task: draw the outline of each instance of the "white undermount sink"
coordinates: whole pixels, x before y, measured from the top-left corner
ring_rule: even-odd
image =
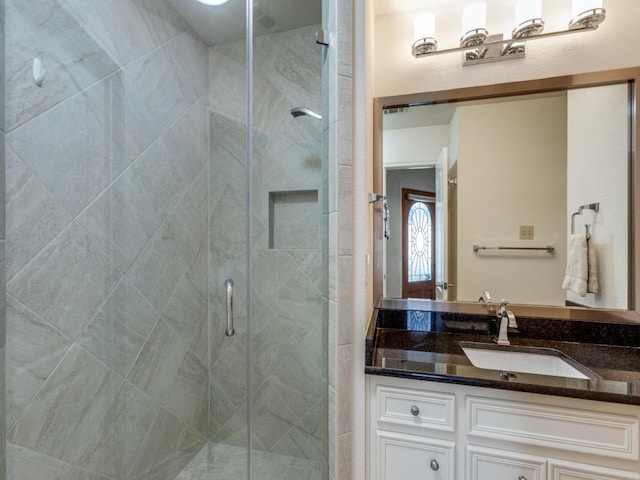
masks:
[[[565,377],[583,379],[598,378],[598,376],[583,366],[568,357],[558,350],[547,348],[516,346],[502,346],[472,342],[460,342],[461,347],[472,364],[477,368],[493,370]]]

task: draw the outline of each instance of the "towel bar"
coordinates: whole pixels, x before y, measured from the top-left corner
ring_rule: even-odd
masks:
[[[555,252],[555,247],[549,245],[541,247],[518,247],[496,246],[485,246],[473,245],[473,251],[477,252],[480,250],[514,250],[537,251],[545,251],[551,254]]]

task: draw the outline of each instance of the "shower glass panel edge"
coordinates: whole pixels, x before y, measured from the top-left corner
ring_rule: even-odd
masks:
[[[328,478],[328,363],[327,359],[328,313],[328,263],[327,122],[323,68],[326,48],[316,42],[316,32],[323,28],[323,2],[295,2],[296,16],[306,18],[305,26],[275,31],[270,26],[270,3],[253,3],[253,36],[251,88],[251,145],[248,178],[250,282],[249,351],[249,415],[251,479],[265,478],[323,480]],[[317,115],[298,115],[294,112],[312,112]]]

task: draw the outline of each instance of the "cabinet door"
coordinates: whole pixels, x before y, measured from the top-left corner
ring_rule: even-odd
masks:
[[[467,468],[466,477],[467,480],[546,480],[546,458],[519,453],[468,445],[467,448],[467,459],[466,464]]]
[[[607,468],[594,465],[590,465],[572,462],[549,459],[549,480],[640,480],[640,474],[628,471]]]
[[[441,440],[378,430],[377,435],[377,458],[374,462],[374,470],[377,474],[377,480],[454,480],[454,443]]]

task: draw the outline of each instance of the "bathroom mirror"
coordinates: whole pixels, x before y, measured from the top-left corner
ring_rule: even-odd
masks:
[[[448,205],[424,199],[425,205],[434,204],[432,238],[435,247],[431,264],[441,263],[437,279],[435,269],[431,276],[435,292],[431,298],[452,302],[477,302],[486,288],[498,302],[504,297],[515,303],[553,309],[553,315],[564,317],[601,318],[607,315],[635,321],[640,318],[636,310],[637,274],[637,175],[634,150],[638,133],[635,118],[639,68],[635,68],[496,85],[374,99],[374,192],[387,195],[391,217],[391,239],[383,241],[382,202],[373,202],[374,246],[374,297],[413,298],[401,285],[403,272],[408,272],[406,238],[401,226],[419,189],[427,196],[436,194],[436,183],[449,195]],[[588,225],[591,249],[597,252],[599,291],[584,296],[561,288],[567,262],[569,236],[585,233]],[[445,175],[436,182],[436,166],[445,154]]]

